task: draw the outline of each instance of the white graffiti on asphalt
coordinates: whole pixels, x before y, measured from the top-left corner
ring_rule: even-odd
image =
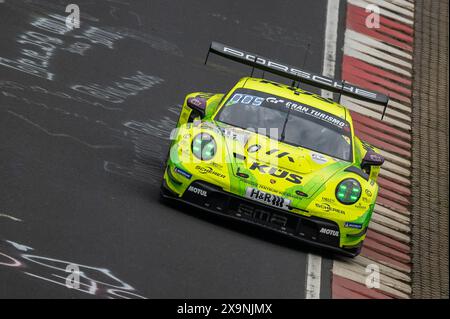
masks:
[[[64,49],[65,42],[59,37],[63,36],[67,36],[70,30],[65,25],[65,16],[55,14],[51,14],[46,17],[39,17],[32,21],[30,25],[39,30],[28,30],[18,36],[17,42],[25,46],[20,52],[20,56],[15,59],[11,59],[0,57],[0,65],[33,75],[42,78],[49,80],[55,80],[55,75],[50,69],[50,61],[54,56],[57,49]],[[95,27],[90,26],[82,31],[80,35],[74,34],[73,38],[82,39],[93,44],[103,45],[112,50],[115,41],[123,38],[123,36]],[[66,49],[70,52],[74,52],[73,44]],[[89,45],[79,41],[78,47]],[[53,34],[51,36],[42,32]],[[76,51],[79,55],[81,51]]]
[[[58,259],[26,253],[23,253],[34,248],[8,240],[0,242],[9,244],[10,246],[0,245],[0,266],[19,269],[28,275],[41,280],[62,286],[67,288],[66,281],[68,274],[66,269],[68,265],[76,265],[80,270],[79,274],[81,279],[80,288],[70,288],[78,291],[92,295],[108,298],[123,298],[121,299],[136,298],[144,299],[146,298],[138,294],[135,288],[117,277],[109,270],[105,268],[94,267]],[[9,252],[2,252],[3,249]],[[26,247],[25,250],[20,248]]]
[[[130,76],[125,76],[121,77],[121,81],[114,82],[113,85],[105,86],[93,83],[85,85],[80,84],[72,85],[70,88],[78,92],[112,103],[123,103],[127,97],[136,95],[141,91],[149,89],[158,84],[162,83],[164,80],[159,77],[151,75],[147,75],[138,70],[137,74]]]
[[[66,92],[62,91],[52,91],[46,88],[36,85],[26,86],[26,85],[11,81],[0,81],[0,89],[5,89],[1,91],[2,95],[16,99],[20,99],[24,102],[28,104],[32,104],[46,108],[49,108],[46,104],[38,102],[33,102],[23,94],[16,93],[19,92],[24,92],[38,93],[46,95],[52,96],[85,104],[98,107],[111,111],[119,111],[123,109],[116,107],[110,107],[96,101],[91,101],[85,98],[78,95],[70,94]],[[12,94],[12,90],[17,91]]]

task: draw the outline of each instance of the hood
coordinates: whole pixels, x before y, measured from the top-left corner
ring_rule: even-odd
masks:
[[[298,197],[298,192],[303,192],[309,197],[314,195],[333,175],[351,165],[351,163],[336,159],[326,155],[303,148],[279,142],[264,135],[219,123],[218,127],[222,133],[223,146],[227,149],[229,163],[233,174],[243,182],[268,188],[273,192],[289,196]]]

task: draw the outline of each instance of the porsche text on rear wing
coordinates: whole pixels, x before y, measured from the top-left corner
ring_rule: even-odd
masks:
[[[384,106],[383,114],[383,118],[389,101],[389,96],[374,91],[371,91],[349,84],[344,81],[334,79],[321,75],[315,74],[287,64],[268,58],[223,44],[216,42],[212,42],[209,49],[207,58],[205,64],[207,60],[210,52],[240,63],[247,65],[296,81],[310,85],[336,93],[345,95],[372,103],[379,104]]]

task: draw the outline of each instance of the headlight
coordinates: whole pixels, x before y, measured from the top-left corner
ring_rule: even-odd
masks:
[[[350,205],[356,203],[359,199],[361,195],[361,186],[359,182],[357,180],[353,179],[347,179],[339,183],[336,189],[336,197],[341,204]]]
[[[216,143],[214,139],[210,134],[206,133],[200,133],[194,137],[192,144],[192,151],[193,153],[198,159],[203,160],[209,160],[213,158],[216,153]]]

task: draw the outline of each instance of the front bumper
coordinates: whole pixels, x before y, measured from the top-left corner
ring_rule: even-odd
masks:
[[[358,255],[361,249],[362,242],[358,246],[347,249],[339,247],[339,236],[332,235],[335,231],[339,232],[339,228],[337,224],[329,220],[313,217],[307,217],[292,213],[279,209],[269,207],[223,191],[223,190],[210,184],[198,181],[191,184],[182,197],[180,197],[168,188],[164,179],[161,189],[161,197],[167,198],[188,204],[206,211],[275,231],[282,234],[303,242],[338,253],[345,256],[354,257]],[[327,232],[321,232],[322,229],[331,230]]]

